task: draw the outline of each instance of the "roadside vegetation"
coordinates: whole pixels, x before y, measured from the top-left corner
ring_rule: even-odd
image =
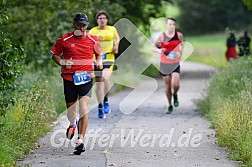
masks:
[[[57,1],[46,0],[42,1],[32,0],[28,1],[22,0],[0,0],[0,67],[1,71],[0,78],[0,150],[0,167],[15,166],[17,160],[22,159],[24,155],[32,152],[35,141],[49,131],[53,122],[59,114],[65,110],[62,83],[60,76],[60,68],[52,62],[49,50],[59,37],[65,33],[72,30],[72,18],[76,12],[84,12],[90,17],[89,29],[96,25],[94,17],[96,12],[101,9],[109,11],[110,16],[109,23],[112,25],[121,18],[127,18],[147,36],[150,34],[150,20],[161,17],[177,17],[178,25],[185,34],[186,40],[194,45],[195,51],[188,60],[208,64],[223,70],[220,74],[214,76],[208,91],[208,95],[198,103],[203,112],[213,120],[213,125],[217,131],[219,144],[230,147],[232,158],[243,161],[245,165],[251,166],[251,153],[249,149],[251,145],[251,121],[251,105],[249,101],[251,97],[251,58],[246,60],[240,59],[229,64],[225,61],[225,35],[202,35],[221,31],[231,22],[222,22],[222,20],[239,20],[234,27],[247,26],[252,24],[250,19],[251,13],[240,0],[236,0],[232,3],[217,0],[204,2],[197,0],[190,2],[183,0],[176,1],[172,0],[139,1],[135,0],[129,1],[97,0],[77,0],[74,4],[71,0]],[[132,60],[144,62],[143,50],[130,53]],[[153,65],[143,74],[154,77],[159,74]],[[120,54],[131,45],[124,37],[120,45]],[[125,82],[136,80],[132,71],[127,78]],[[226,13],[217,17],[205,17],[221,13],[222,10]],[[134,45],[144,50],[138,40]],[[130,35],[135,36],[134,32],[125,31]],[[119,84],[115,91],[123,89]],[[206,4],[212,10],[205,10]],[[215,20],[217,24],[207,25]],[[251,3],[244,3],[250,8]],[[193,33],[188,30],[195,30]],[[190,19],[187,18],[190,13]],[[129,72],[131,68],[129,64]]]
[[[252,154],[251,150],[252,146],[252,105],[251,101],[252,97],[252,56],[247,57],[243,57],[233,61],[223,70],[213,76],[210,83],[209,87],[207,91],[207,95],[201,100],[197,103],[200,109],[206,117],[211,119],[212,123],[212,127],[216,129],[217,139],[217,143],[222,146],[227,147],[230,153],[230,158],[237,161],[241,161],[241,166],[246,167],[252,166]]]

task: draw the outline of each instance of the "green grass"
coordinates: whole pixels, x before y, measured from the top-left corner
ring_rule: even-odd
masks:
[[[33,142],[35,142],[38,138],[42,136],[49,130],[49,126],[52,120],[54,113],[52,104],[50,103],[51,99],[50,93],[44,89],[37,86],[33,86],[29,91],[12,106],[10,106],[6,112],[5,116],[1,116],[0,119],[1,128],[0,133],[0,137],[1,141],[0,146],[0,166],[14,166],[16,160],[20,158],[25,154],[29,153],[30,150],[33,146]]]
[[[52,67],[51,66],[50,71],[45,71],[39,70],[41,71],[36,71],[35,69],[30,66],[25,68],[25,73],[21,82],[22,88],[19,89],[26,90],[33,86],[32,85],[36,84],[45,89],[49,92],[51,92],[51,96],[52,96],[51,102],[54,106],[55,107],[55,111],[59,114],[64,111],[66,107],[65,102],[63,91],[63,82],[61,76],[61,71],[60,67]]]
[[[43,136],[50,130],[52,121],[54,120],[59,113],[65,110],[65,102],[63,96],[62,80],[60,77],[60,68],[50,68],[50,73],[42,72],[35,72],[31,67],[27,67],[24,71],[25,71],[24,75],[21,80],[18,81],[19,85],[16,91],[16,97],[17,101],[14,105],[10,105],[7,109],[5,115],[0,116],[0,127],[1,125],[0,134],[0,166],[15,166],[17,159],[22,159],[24,155],[29,153],[34,147],[34,142],[39,138]]]
[[[234,160],[241,161],[240,166],[248,167],[252,167],[252,150],[251,152],[252,144],[252,105],[251,101],[252,97],[252,57],[246,58],[240,58],[230,63],[227,68],[212,78],[210,85],[208,89],[207,96],[198,102],[199,109],[212,120],[212,125],[216,130],[217,136],[217,140],[220,145],[228,148],[230,152],[230,157]]]
[[[193,61],[202,63],[207,64],[220,69],[226,68],[228,64],[226,58],[225,59],[226,43],[226,35],[224,34],[215,34],[211,35],[206,35],[190,37],[185,37],[186,41],[191,43],[194,48],[194,52],[193,53],[187,60],[189,61]]]

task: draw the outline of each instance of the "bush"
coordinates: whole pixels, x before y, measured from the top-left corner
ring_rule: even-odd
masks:
[[[0,42],[0,72],[1,70],[0,77],[0,107],[1,105],[0,111],[0,115],[4,115],[6,109],[10,103],[14,103],[15,99],[12,92],[16,89],[16,84],[15,80],[21,75],[21,71],[22,61],[25,57],[24,52],[21,46],[15,46],[13,41],[12,40],[12,36],[6,32],[1,31],[0,29],[0,37],[1,35]],[[0,6],[0,26],[2,30],[3,25],[2,25],[4,21],[8,20],[7,14],[7,10],[4,6],[7,2],[3,1]]]
[[[0,123],[2,126],[0,130],[0,141],[1,139],[0,148],[0,166],[14,166],[16,160],[23,157],[23,155],[29,153],[31,148],[33,147],[33,143],[40,137],[44,135],[49,129],[49,125],[54,117],[54,107],[52,103],[52,97],[50,93],[45,89],[37,86],[33,86],[30,90],[26,92],[24,97],[17,100],[18,101],[14,105],[9,107],[6,111],[5,116],[0,116]]]
[[[25,154],[29,153],[34,146],[34,142],[39,138],[46,134],[50,128],[51,123],[56,117],[60,113],[66,109],[65,104],[63,92],[63,87],[62,80],[60,76],[60,68],[51,68],[50,74],[43,71],[36,71],[33,65],[23,67],[24,75],[17,80],[18,85],[13,93],[15,96],[17,101],[14,105],[10,105],[5,111],[5,115],[0,116],[0,153],[0,166],[15,166],[16,160],[22,158]]]
[[[220,73],[214,76],[211,81],[207,94],[205,98],[198,102],[198,105],[202,111],[207,116],[212,119],[212,124],[216,131],[218,142],[221,146],[225,146],[230,150],[230,154],[231,158],[235,160],[242,161],[241,165],[247,167],[252,165],[252,154],[251,150],[252,144],[252,105],[251,101],[252,97],[252,57],[243,57],[230,63],[228,68],[224,70]]]

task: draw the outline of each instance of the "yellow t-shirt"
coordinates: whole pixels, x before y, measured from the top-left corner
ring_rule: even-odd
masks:
[[[93,28],[89,31],[89,34],[96,36],[100,41],[100,45],[103,53],[107,53],[106,56],[103,56],[103,60],[104,62],[106,61],[113,62],[115,61],[115,57],[113,52],[114,40],[118,38],[119,36],[115,27],[106,25],[106,29],[99,29],[99,27],[97,26]]]

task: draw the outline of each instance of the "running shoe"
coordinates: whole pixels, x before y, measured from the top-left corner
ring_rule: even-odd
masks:
[[[76,143],[75,150],[73,153],[73,154],[78,155],[79,155],[83,152],[85,152],[85,148],[82,140],[80,139],[78,139]]]
[[[171,114],[173,110],[173,106],[169,106],[167,110],[166,114]]]
[[[177,94],[175,94],[173,95],[174,101],[174,106],[177,107],[179,106],[179,103]]]
[[[66,137],[71,140],[73,138],[75,131],[76,128],[78,124],[78,120],[76,117],[76,124],[74,125],[69,125],[69,127],[67,129],[66,133]]]
[[[106,118],[103,108],[104,107],[98,107],[98,118]]]
[[[109,102],[108,101],[104,101],[103,105],[104,107],[104,113],[107,114],[111,113],[111,108],[110,110]]]

